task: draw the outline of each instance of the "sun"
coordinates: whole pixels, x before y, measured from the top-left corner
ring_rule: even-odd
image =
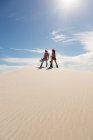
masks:
[[[61,10],[65,9],[63,10],[68,11],[75,10],[77,7],[78,9],[78,7],[80,4],[80,0],[56,0],[56,5],[54,6],[58,7],[56,8],[60,10],[63,9]]]
[[[63,0],[63,4],[66,6],[72,6],[72,5],[77,3],[77,0]]]
[[[70,8],[77,5],[78,4],[78,0],[63,0],[62,2],[64,7],[66,8]]]

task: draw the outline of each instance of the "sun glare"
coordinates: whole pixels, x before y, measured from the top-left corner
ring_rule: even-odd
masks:
[[[63,0],[62,2],[64,7],[67,8],[72,8],[72,7],[77,5],[78,4],[78,0]]]
[[[80,0],[56,0],[56,5],[57,9],[61,10],[61,9],[65,11],[72,11],[76,9],[80,6],[81,2],[80,4]]]

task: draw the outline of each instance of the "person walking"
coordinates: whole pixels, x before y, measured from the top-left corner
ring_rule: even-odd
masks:
[[[41,69],[44,61],[46,62],[46,68],[48,66],[49,54],[47,50],[45,50],[44,55],[45,56],[41,59],[41,63],[40,67]]]
[[[55,62],[57,69],[58,67],[58,65],[56,59],[56,53],[55,49],[52,49],[52,54],[50,64],[50,68],[53,68],[53,60]]]

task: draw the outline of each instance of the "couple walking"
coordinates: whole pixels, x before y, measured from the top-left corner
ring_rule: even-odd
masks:
[[[52,52],[50,64],[50,68],[53,68],[53,60],[55,62],[57,69],[58,67],[58,65],[56,59],[56,54],[55,49],[52,49]],[[43,62],[46,61],[46,68],[48,66],[49,54],[50,53],[46,50],[45,49],[44,56],[41,60],[41,63],[40,68],[42,68]]]

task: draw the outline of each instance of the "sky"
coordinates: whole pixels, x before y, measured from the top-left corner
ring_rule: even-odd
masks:
[[[51,56],[51,49],[55,49],[57,54],[57,59],[59,66],[60,67],[72,69],[93,71],[93,9],[92,4],[93,6],[93,0],[0,0],[0,71],[11,69],[19,68],[27,66],[35,66],[40,65],[40,60],[43,56],[44,50],[47,49]]]

